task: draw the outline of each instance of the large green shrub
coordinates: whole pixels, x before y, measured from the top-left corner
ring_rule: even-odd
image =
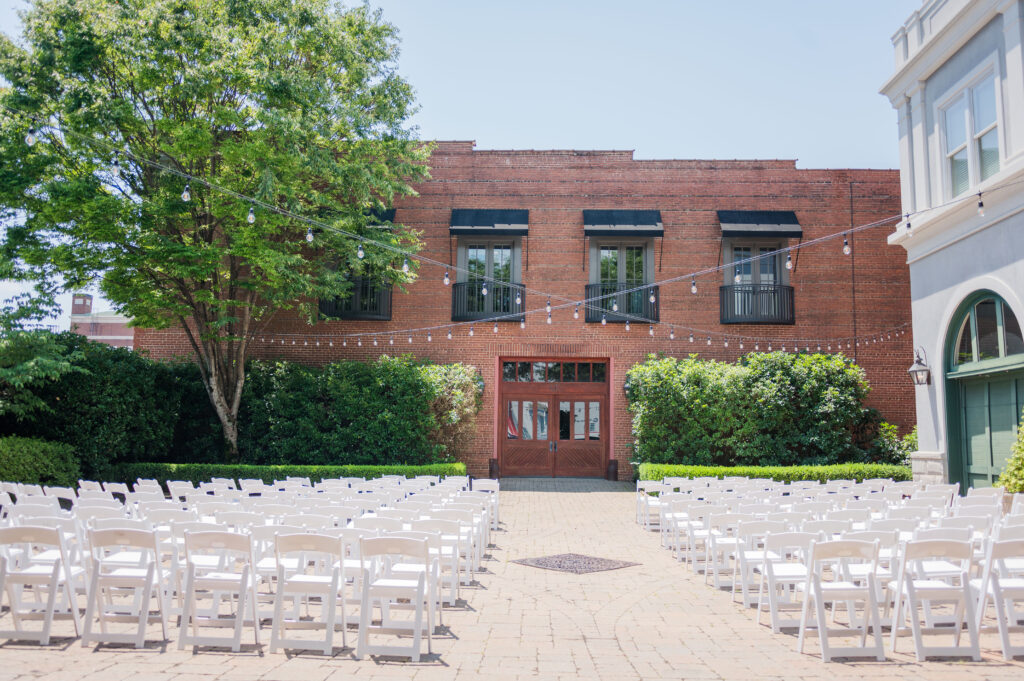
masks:
[[[830,480],[861,480],[876,478],[889,478],[899,481],[912,479],[911,468],[888,464],[871,464],[857,463],[817,466],[742,466],[726,467],[675,465],[644,463],[639,466],[639,476],[641,480],[661,480],[666,477],[680,477],[684,478],[713,477],[721,478],[733,476],[776,480],[782,482],[790,482],[808,480],[823,482]]]
[[[46,441],[37,439],[12,436],[0,438],[0,480],[6,481],[57,486],[75,486],[79,477],[79,467],[72,447],[66,444]]]
[[[420,465],[450,459],[471,428],[478,406],[474,369],[461,365],[438,367],[422,364],[407,356],[395,358],[384,356],[374,362],[337,362],[318,369],[281,361],[254,362],[250,369],[241,414],[240,450],[243,464],[362,465],[399,464]]]
[[[1016,440],[1011,449],[1011,455],[1007,462],[1006,467],[995,484],[1004,487],[1006,492],[1013,493],[1024,493],[1024,413],[1018,426]]]
[[[695,355],[685,359],[651,357],[628,372],[636,460],[642,462],[717,465],[819,465],[868,460],[889,460],[883,451],[872,457],[853,440],[852,431],[863,419],[863,401],[869,389],[862,369],[842,355],[774,353],[750,353],[734,364],[698,359]],[[868,446],[875,448],[880,424],[876,424]]]
[[[466,476],[466,469],[464,463],[448,463],[419,466],[329,466],[295,465],[270,466],[235,464],[186,464],[164,463],[136,463],[116,465],[110,469],[106,481],[132,483],[140,479],[156,479],[162,484],[169,480],[183,480],[195,483],[209,482],[214,476],[235,479],[259,479],[268,483],[288,477],[309,477],[313,483],[326,478],[359,477],[368,479],[381,477],[385,475],[402,475],[410,478],[418,475],[449,476]]]

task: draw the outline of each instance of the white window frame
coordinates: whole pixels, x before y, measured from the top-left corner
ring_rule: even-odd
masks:
[[[939,165],[939,177],[944,201],[967,195],[990,182],[992,177],[982,181],[980,177],[980,161],[977,142],[983,135],[995,128],[997,132],[997,148],[999,156],[999,170],[993,177],[1003,170],[1007,157],[1005,143],[1005,126],[1001,93],[1002,83],[997,52],[993,52],[963,78],[936,99],[933,112],[935,138],[937,149],[934,157]],[[968,187],[961,194],[953,195],[952,178],[949,160],[951,155],[946,138],[946,111],[962,98],[965,102],[965,117],[968,170]],[[972,93],[975,87],[991,77],[993,81],[996,121],[979,132],[974,130],[974,109]]]
[[[488,262],[493,256],[493,246],[512,244],[511,272],[512,284],[522,284],[521,251],[522,237],[510,235],[505,236],[489,235],[479,237],[471,235],[457,235],[457,269],[455,281],[459,283],[468,282],[468,259],[467,250],[470,245],[475,246],[480,245],[485,247],[488,252]]]

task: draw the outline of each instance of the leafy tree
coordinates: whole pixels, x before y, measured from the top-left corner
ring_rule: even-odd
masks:
[[[367,213],[413,191],[408,183],[426,178],[429,149],[415,140],[405,123],[414,109],[411,88],[394,72],[398,32],[367,7],[342,8],[327,0],[36,0],[24,16],[25,34],[19,43],[0,35],[0,74],[10,85],[0,93],[0,200],[7,231],[0,248],[8,270],[16,262],[25,276],[75,289],[96,281],[115,309],[148,328],[182,327],[195,353],[205,388],[222,426],[231,459],[237,458],[238,415],[251,341],[270,318],[283,311],[315,322],[317,299],[346,296],[353,273],[405,284],[415,275],[401,271],[402,253],[418,248],[417,234],[401,227],[369,229]],[[370,247],[358,258],[355,239],[342,232],[368,234],[392,248]],[[298,214],[332,226],[307,243],[307,226]],[[254,205],[237,195],[256,197]]]
[[[66,346],[60,342],[60,338],[46,330],[24,330],[18,329],[0,332],[0,416],[9,417],[21,421],[38,412],[53,412],[52,407],[38,395],[38,389],[47,383],[54,383],[67,373],[83,370],[73,365],[74,355],[68,354]]]
[[[997,486],[1002,486],[1009,493],[1024,493],[1024,415],[1023,413],[1017,431],[1017,438],[1011,448],[1011,456],[1007,461],[1006,466],[996,483]]]

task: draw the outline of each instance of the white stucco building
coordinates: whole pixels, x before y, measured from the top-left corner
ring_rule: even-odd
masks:
[[[914,476],[933,481],[958,481],[967,486],[988,486],[995,480],[1008,457],[1024,404],[1024,344],[1020,322],[1024,320],[1024,3],[1020,0],[926,0],[894,35],[895,73],[881,89],[898,113],[903,211],[908,215],[888,240],[906,249],[910,269],[914,342],[930,370],[930,384],[915,388],[920,451],[913,457]]]

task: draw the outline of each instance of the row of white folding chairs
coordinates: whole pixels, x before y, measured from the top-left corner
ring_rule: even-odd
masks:
[[[417,661],[421,636],[426,633],[429,652],[436,610],[440,622],[443,550],[442,532],[436,525],[419,525],[424,531],[370,535],[367,531],[349,530],[344,534],[305,534],[283,527],[274,537],[271,653],[281,647],[315,649],[331,654],[335,629],[341,628],[344,646],[348,624],[355,622],[360,627],[356,658],[369,653],[406,654]],[[76,635],[81,635],[83,645],[98,641],[145,644],[146,625],[158,621],[166,641],[171,590],[166,585],[176,579],[165,579],[164,550],[155,531],[128,528],[91,531],[91,576],[72,560],[64,537],[57,528],[28,526],[0,528],[0,580],[9,596],[14,630],[0,631],[2,637],[36,640],[48,645],[55,617],[72,618]],[[228,645],[238,652],[247,615],[258,646],[261,615],[257,585],[263,578],[256,537],[213,527],[185,533],[184,587],[177,586],[182,603],[179,648],[189,645]],[[287,638],[287,628],[308,628],[309,622],[299,617],[300,597],[309,609],[309,596],[319,597],[324,638],[318,641]],[[405,648],[369,646],[370,629],[385,633],[413,633],[413,645]],[[231,637],[212,637],[198,633],[202,624],[220,627],[230,623],[234,631]],[[411,627],[392,618],[391,609],[411,606],[416,612]],[[220,611],[224,595],[236,596],[232,619],[223,618]],[[110,622],[135,622],[135,632],[108,631]],[[358,621],[346,616],[346,604],[361,603]],[[77,598],[84,592],[87,604],[83,628]],[[372,609],[380,607],[382,626],[372,627]],[[42,628],[32,631],[23,625],[31,619],[42,619]],[[200,593],[213,601],[206,611],[198,607]],[[284,599],[292,598],[291,617],[284,612]],[[130,602],[115,597],[131,589]],[[17,559],[11,557],[12,549],[21,552]]]

